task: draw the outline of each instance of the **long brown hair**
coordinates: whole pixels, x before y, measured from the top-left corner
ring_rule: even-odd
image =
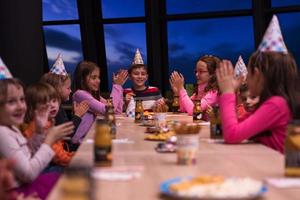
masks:
[[[248,67],[249,73],[253,74],[256,67],[260,71],[264,78],[264,82],[263,89],[260,95],[260,104],[262,103],[272,96],[281,96],[286,99],[290,109],[295,117],[299,104],[299,90],[297,89],[299,82],[299,77],[296,63],[294,58],[290,52],[286,54],[279,52],[263,52],[255,51],[251,56],[249,60]]]
[[[216,56],[210,55],[205,55],[201,57],[197,60],[197,64],[200,60],[201,61],[205,63],[206,63],[209,75],[211,75],[211,77],[208,82],[207,86],[205,87],[204,91],[207,92],[211,90],[219,90],[218,87],[216,75],[216,69],[219,64],[221,60]],[[194,92],[197,96],[198,94],[198,86],[197,82],[194,86]]]
[[[25,122],[28,123],[33,120],[34,116],[34,112],[37,107],[38,104],[45,104],[51,100],[52,99],[60,99],[58,94],[54,87],[53,87],[49,84],[41,82],[40,82],[32,85],[28,86],[25,93],[26,97],[27,108],[27,112],[25,116]]]
[[[19,79],[14,78],[10,78],[8,79],[4,79],[0,80],[0,106],[1,106],[6,103],[8,91],[8,87],[9,85],[13,85],[17,87],[17,88],[21,88],[24,89],[24,85],[23,84]]]
[[[96,63],[89,61],[82,61],[77,64],[74,74],[74,90],[76,93],[76,90],[84,90],[90,92],[95,99],[100,100],[100,92],[98,88],[98,91],[90,91],[90,90],[86,82],[87,77],[96,69],[98,69],[100,73],[100,69]]]

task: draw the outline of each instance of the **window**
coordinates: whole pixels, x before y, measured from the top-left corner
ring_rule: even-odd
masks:
[[[58,53],[61,53],[64,63],[66,69],[68,73],[73,73],[78,62],[82,60],[82,51],[79,25],[56,25],[54,26],[44,26],[44,32],[47,52],[49,63],[49,68],[53,65]]]
[[[145,15],[144,0],[102,0],[102,6],[103,18],[112,18],[131,17],[138,17],[143,16]]]
[[[300,0],[272,0],[272,6],[275,7],[289,6],[293,6],[297,5],[299,6],[300,4]]]
[[[299,69],[300,63],[300,45],[299,47],[300,41],[300,37],[299,39],[300,32],[300,28],[299,24],[300,18],[300,11],[299,13],[295,13],[279,14],[277,15],[279,19],[279,21],[282,31],[283,36],[287,47],[293,54],[295,58]]]
[[[78,19],[78,12],[76,2],[76,0],[43,0],[43,21],[65,20],[69,20]]]
[[[223,18],[213,19],[197,20],[177,21],[168,23],[168,33],[169,65],[169,74],[174,70],[180,71],[184,75],[186,83],[194,83],[195,81],[194,70],[197,59],[201,56],[207,54],[217,55],[221,58],[230,59],[234,64],[240,54],[246,63],[250,55],[254,50],[253,26],[252,17],[235,17],[233,18]]]
[[[144,62],[147,63],[146,47],[146,43],[145,24],[143,23],[132,23],[128,24],[110,24],[104,26],[105,36],[105,44],[107,61],[108,71],[108,78],[109,88],[111,88],[112,82],[112,74],[117,71],[121,68],[126,69],[130,66],[133,60],[135,54],[136,48],[140,49]],[[127,82],[124,87],[130,87],[132,84]]]
[[[222,11],[226,10],[228,11],[232,10],[245,9],[251,9],[252,5],[250,0],[187,0],[166,0],[167,4],[167,13],[170,14],[194,13],[200,12],[217,11]]]

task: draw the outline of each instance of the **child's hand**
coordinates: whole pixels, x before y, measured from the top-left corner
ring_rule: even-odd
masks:
[[[44,143],[49,145],[50,146],[56,142],[56,141],[61,139],[66,136],[72,133],[74,129],[74,127],[73,122],[67,122],[60,125],[52,127],[49,129],[46,135],[45,141]]]
[[[18,195],[16,200],[42,200],[37,196],[39,195],[35,192],[33,193],[32,193],[29,195],[25,197],[24,193],[21,193]]]
[[[117,74],[113,73],[113,83],[116,84],[121,85],[121,86],[126,82],[128,78],[128,74],[127,70],[120,70]]]
[[[37,108],[34,112],[34,118],[36,125],[36,132],[38,133],[42,133],[44,132],[44,128],[46,125],[49,119],[50,108],[49,104],[44,104],[46,105],[41,105],[37,107]]]
[[[125,95],[125,101],[126,105],[129,104],[130,101],[133,96],[134,96],[136,95],[132,92],[128,93]]]
[[[242,84],[243,78],[241,75],[239,78],[234,78],[234,72],[233,67],[231,62],[227,60],[222,60],[224,61],[221,61],[219,66],[216,70],[217,79],[220,91],[222,92],[220,93],[234,93],[237,89]]]
[[[158,99],[155,103],[155,106],[164,106],[166,104],[164,98],[162,98]]]
[[[169,81],[172,89],[175,95],[178,95],[179,91],[183,89],[184,89],[184,78],[182,74],[177,72],[178,71],[173,71],[171,75]]]
[[[213,108],[209,105],[208,104],[206,111],[206,112],[210,117],[213,113]]]
[[[88,110],[89,108],[88,102],[85,100],[79,103],[79,104],[74,101],[73,104],[73,109],[74,115],[75,115],[81,118]]]

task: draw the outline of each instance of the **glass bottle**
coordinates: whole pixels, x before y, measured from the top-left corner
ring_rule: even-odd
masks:
[[[219,107],[220,106],[216,105],[212,107],[212,111],[210,113],[209,111],[210,125],[210,137],[213,139],[218,139],[223,138],[222,127],[220,115],[219,111]]]
[[[135,122],[138,123],[142,121],[144,109],[143,107],[143,103],[142,100],[136,100],[135,113]]]
[[[178,113],[179,111],[179,106],[180,108],[179,101],[179,96],[174,96],[172,104],[172,110],[174,113]]]
[[[201,101],[199,100],[195,100],[194,102],[193,117],[193,122],[200,122],[202,118],[203,114],[201,108]]]
[[[96,124],[95,136],[94,145],[94,157],[95,165],[98,166],[111,166],[112,162],[112,144],[111,129],[106,120],[101,119],[97,119]]]
[[[300,175],[300,120],[298,119],[299,120],[294,120],[290,122],[287,129],[287,133],[285,143],[285,174],[286,176],[290,176],[299,177]]]

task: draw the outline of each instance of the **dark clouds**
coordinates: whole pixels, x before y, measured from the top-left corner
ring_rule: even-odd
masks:
[[[70,51],[74,51],[79,52],[81,53],[82,49],[81,48],[81,41],[78,39],[68,34],[58,30],[54,30],[50,28],[45,27],[44,30],[45,37],[47,45],[47,46],[59,48]]]

